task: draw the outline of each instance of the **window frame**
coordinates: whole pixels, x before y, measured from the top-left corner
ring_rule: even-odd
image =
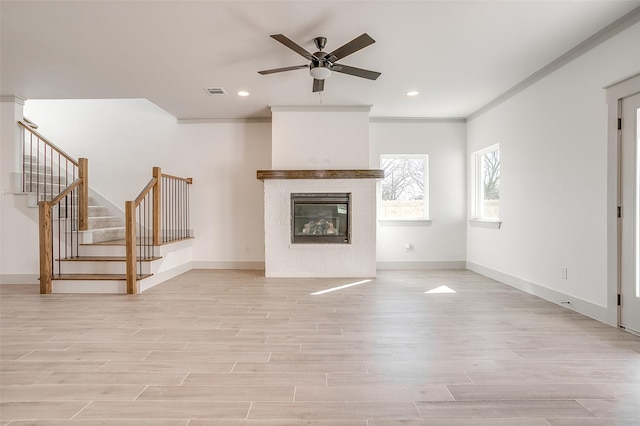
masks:
[[[473,152],[471,158],[471,186],[472,192],[471,215],[470,223],[481,225],[494,224],[498,226],[488,226],[499,228],[501,223],[500,213],[497,218],[484,216],[484,177],[483,156],[495,151],[498,151],[500,155],[500,170],[501,168],[501,161],[500,144],[498,143]]]
[[[377,200],[378,202],[378,220],[382,222],[390,223],[392,222],[431,223],[430,217],[429,186],[429,154],[380,154],[379,163],[382,170],[383,159],[422,159],[424,163],[423,202],[423,215],[420,217],[395,217],[383,216],[382,195],[382,187],[384,179],[379,180]]]

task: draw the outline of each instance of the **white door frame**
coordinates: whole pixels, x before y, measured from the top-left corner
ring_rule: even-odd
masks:
[[[607,282],[607,322],[611,325],[618,327],[620,323],[620,310],[618,304],[618,296],[621,290],[621,249],[620,220],[618,216],[618,208],[621,202],[620,177],[620,162],[622,133],[618,128],[619,117],[622,117],[622,99],[640,93],[640,73],[606,87],[608,108],[608,134],[607,157]]]
[[[623,110],[621,147],[622,151],[621,160],[621,187],[622,213],[620,237],[620,254],[621,258],[620,283],[621,304],[619,308],[620,316],[620,326],[626,330],[640,335],[640,299],[637,288],[637,268],[639,264],[637,244],[637,218],[640,213],[637,208],[638,154],[637,156],[638,134],[637,124],[640,119],[640,93],[624,98],[622,104]]]

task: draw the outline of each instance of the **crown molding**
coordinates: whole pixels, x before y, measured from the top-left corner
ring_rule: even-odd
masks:
[[[370,117],[370,122],[373,123],[462,123],[466,123],[467,119],[463,117]]]
[[[0,102],[10,102],[25,106],[25,103],[26,99],[23,97],[15,95],[0,95]]]
[[[628,13],[588,38],[559,57],[489,102],[472,113],[466,119],[471,120],[490,110],[534,84],[572,61],[580,56],[640,21],[640,5]]]
[[[341,106],[337,105],[338,106],[269,106],[272,112],[287,112],[291,111],[296,112],[370,112],[373,105],[345,105]]]
[[[256,117],[254,118],[201,118],[189,119],[187,118],[177,119],[177,124],[208,124],[212,123],[216,124],[233,123],[271,123],[272,120],[271,117]]]

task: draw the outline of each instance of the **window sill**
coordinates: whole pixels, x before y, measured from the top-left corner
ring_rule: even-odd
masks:
[[[500,229],[501,227],[502,221],[498,220],[476,219],[470,219],[469,222],[470,225],[476,227],[480,227],[494,229]]]
[[[430,226],[433,220],[425,219],[388,219],[378,219],[378,223],[382,226],[397,226],[401,225],[408,226]]]

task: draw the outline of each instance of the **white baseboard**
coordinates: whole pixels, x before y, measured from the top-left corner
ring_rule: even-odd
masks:
[[[189,271],[193,269],[192,262],[189,262],[167,270],[157,273],[146,279],[140,280],[139,285],[139,292],[141,293],[149,289],[170,279]]]
[[[432,269],[466,269],[466,261],[377,261],[377,270],[409,270]]]
[[[39,275],[35,274],[0,274],[0,284],[28,284],[39,285]]]
[[[466,262],[466,268],[470,270],[503,283],[561,306],[615,327],[617,325],[608,323],[608,312],[607,308],[557,291],[495,270],[470,262]]]
[[[228,269],[251,270],[265,270],[265,261],[192,261],[192,269]]]

